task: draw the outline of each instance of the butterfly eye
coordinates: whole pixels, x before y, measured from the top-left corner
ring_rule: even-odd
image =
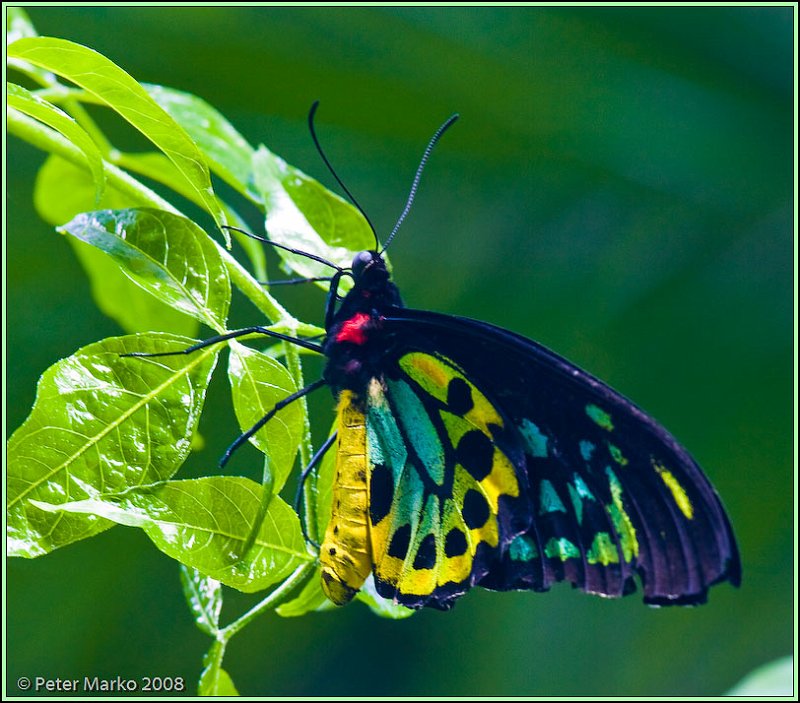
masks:
[[[355,256],[352,263],[352,267],[353,277],[356,279],[361,276],[369,264],[373,262],[375,258],[374,252],[366,251],[362,251]]]

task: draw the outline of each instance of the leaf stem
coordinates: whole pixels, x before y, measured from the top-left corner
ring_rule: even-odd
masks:
[[[315,565],[312,560],[301,565],[279,586],[265,598],[240,617],[225,627],[218,630],[217,639],[221,644],[223,654],[226,643],[242,629],[265,611],[273,609],[289,598],[296,587],[302,585],[313,570]]]
[[[84,107],[73,95],[64,100],[64,105],[67,110],[91,137],[104,157],[108,156],[113,152],[113,147]]]
[[[285,354],[287,368],[298,388],[303,388],[305,385],[303,370],[298,347],[296,345],[284,342]],[[305,466],[309,461],[312,454],[312,450],[310,422],[307,409],[307,397],[302,397],[300,401],[304,419],[303,438],[300,444],[299,453],[301,466]]]
[[[88,165],[83,152],[54,130],[10,107],[7,113],[7,126],[8,132],[41,149],[64,159],[77,167],[88,170]],[[128,196],[141,205],[163,209],[175,214],[181,215],[180,211],[153,191],[119,168],[104,160],[104,167],[108,181],[116,190]]]
[[[225,652],[228,639],[221,640],[218,636],[217,638],[204,659],[204,664],[207,670],[212,668],[218,671],[221,667]]]
[[[227,249],[215,241],[226,264],[231,281],[267,318],[271,323],[282,322],[292,324],[297,322],[286,309],[281,306],[247,270],[239,261],[235,259]]]

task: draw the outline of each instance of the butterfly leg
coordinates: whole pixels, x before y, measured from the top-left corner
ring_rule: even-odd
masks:
[[[279,411],[296,400],[303,397],[327,384],[324,379],[319,379],[281,400],[265,415],[249,429],[240,435],[227,449],[219,462],[219,468],[223,468],[236,450],[253,436]]]
[[[287,335],[259,326],[252,326],[213,337],[179,351],[149,353],[141,352],[133,352],[119,355],[125,357],[141,357],[146,358],[189,354],[211,345],[250,334],[261,334],[297,345],[315,352],[322,353],[323,349],[322,345],[316,344],[303,339]]]
[[[256,240],[297,255],[305,257],[328,266],[340,272],[342,271],[341,267],[330,261],[311,253],[296,249],[275,241],[264,238],[242,229],[234,226],[222,225],[222,228],[232,231],[238,232]]]
[[[307,514],[304,509],[301,513],[300,504],[304,493],[305,483],[314,468],[318,465],[335,441],[337,436],[335,431],[325,442],[315,454],[307,465],[303,470],[299,479],[293,506],[295,511],[301,518],[301,526],[305,540],[314,546],[319,549],[320,545],[308,535]]]
[[[318,282],[325,281],[330,282],[333,278],[330,276],[318,276],[316,277],[308,277],[280,280],[264,281],[260,281],[261,285],[268,287],[280,285],[295,285],[313,282]]]

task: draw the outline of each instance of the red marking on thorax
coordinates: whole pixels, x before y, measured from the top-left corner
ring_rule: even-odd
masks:
[[[359,345],[364,344],[367,340],[367,335],[364,328],[370,322],[370,315],[366,313],[360,312],[344,322],[336,337],[336,342],[350,342]]]

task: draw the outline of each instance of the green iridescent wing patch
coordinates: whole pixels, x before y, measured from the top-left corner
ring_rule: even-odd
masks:
[[[371,548],[377,592],[409,607],[429,606],[445,608],[484,576],[515,535],[527,527],[528,517],[523,496],[527,490],[524,473],[519,471],[522,456],[508,439],[507,420],[453,363],[443,357],[421,353],[410,353],[400,357],[394,374],[387,375],[383,384],[374,379],[369,388],[367,400],[367,452],[369,468],[369,497]]]

